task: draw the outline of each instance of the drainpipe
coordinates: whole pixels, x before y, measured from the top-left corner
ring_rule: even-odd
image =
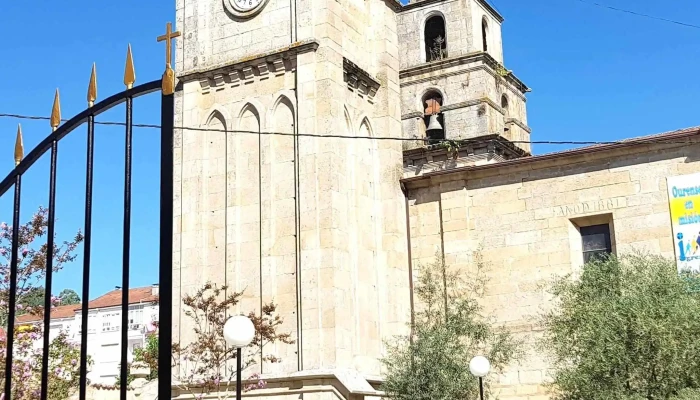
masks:
[[[413,342],[414,331],[415,325],[414,300],[413,272],[412,259],[411,230],[409,212],[409,207],[408,190],[405,185],[404,182],[400,181],[401,190],[404,195],[405,209],[405,219],[406,227],[407,249],[408,267],[409,277],[409,292],[410,306],[411,320],[410,326],[411,328],[410,337],[411,345]]]
[[[295,61],[294,76],[294,85],[295,105],[293,127],[293,135],[294,185],[295,211],[295,260],[296,294],[297,354],[297,371],[303,371],[303,364],[302,302],[301,281],[301,257],[300,228],[300,191],[299,182],[300,178],[299,153],[299,131],[298,126],[299,116],[298,69],[298,54]],[[290,33],[291,45],[297,41],[297,0],[290,0],[291,5],[294,9],[290,9]],[[303,400],[303,394],[301,394],[301,400]]]

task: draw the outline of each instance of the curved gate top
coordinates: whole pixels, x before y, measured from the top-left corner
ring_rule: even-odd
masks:
[[[14,195],[11,236],[11,251],[4,368],[2,389],[5,400],[11,400],[20,397],[19,388],[22,384],[22,371],[17,372],[12,366],[17,357],[15,346],[18,331],[16,321],[20,235],[20,208],[22,196],[22,176],[45,154],[50,151],[50,170],[46,180],[49,188],[47,223],[47,242],[43,256],[46,264],[43,311],[52,308],[52,277],[55,247],[56,171],[60,141],[80,126],[87,125],[86,165],[84,170],[71,172],[71,174],[85,174],[84,243],[82,273],[81,314],[79,376],[79,400],[85,400],[87,392],[88,354],[88,306],[91,266],[91,248],[93,205],[93,172],[95,117],[122,103],[126,104],[124,147],[125,167],[124,171],[122,296],[121,303],[120,399],[127,400],[128,338],[128,318],[130,263],[132,156],[133,98],[161,91],[160,154],[160,208],[158,350],[158,399],[170,399],[171,389],[172,295],[173,195],[173,129],[175,76],[170,63],[172,40],[180,34],[173,31],[169,22],[165,33],[156,40],[166,42],[166,56],[165,71],[162,78],[135,86],[135,74],[130,47],[128,48],[124,78],[125,90],[97,102],[96,68],[93,64],[88,91],[88,107],[62,124],[58,90],[55,97],[50,122],[52,132],[24,157],[21,127],[18,128],[14,151],[15,167],[0,183],[0,196],[6,195],[12,187]],[[49,377],[55,373],[49,370],[50,312],[43,312],[43,323],[41,364],[40,400],[49,399]]]

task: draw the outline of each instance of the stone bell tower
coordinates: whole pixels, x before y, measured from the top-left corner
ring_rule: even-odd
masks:
[[[433,0],[410,1],[398,14],[402,128],[404,137],[439,139],[475,139],[458,151],[462,161],[471,158],[472,162],[492,162],[530,154],[530,129],[527,125],[526,97],[529,88],[504,66],[501,26],[504,18],[484,0],[451,1]],[[427,150],[422,142],[405,142],[404,166],[412,171],[426,172],[433,161],[445,160],[446,155]],[[442,129],[426,129],[438,126]]]
[[[262,365],[261,373],[285,376],[300,371],[347,370],[363,376],[378,375],[383,340],[403,330],[410,314],[403,196],[397,181],[401,172],[402,149],[400,142],[336,137],[400,136],[399,58],[395,16],[400,5],[389,0],[177,0],[177,27],[182,33],[177,43],[176,63],[177,79],[175,126],[200,128],[176,130],[175,176],[175,268],[174,334],[184,344],[192,340],[191,328],[178,300],[208,281],[229,284],[234,290],[244,290],[240,312],[259,311],[262,303],[274,300],[284,321],[281,331],[290,332],[297,343],[265,347],[262,352],[283,358],[281,363]]]

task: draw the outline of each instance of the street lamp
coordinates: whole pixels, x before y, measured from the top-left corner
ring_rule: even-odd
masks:
[[[237,348],[237,376],[236,399],[241,400],[241,390],[242,348],[250,344],[254,338],[255,334],[255,328],[251,320],[245,316],[233,316],[226,321],[223,330],[224,339],[227,344]]]
[[[483,382],[483,378],[487,375],[490,369],[490,362],[485,357],[481,356],[476,356],[472,358],[469,364],[470,371],[473,375],[479,379],[480,400],[484,400]]]

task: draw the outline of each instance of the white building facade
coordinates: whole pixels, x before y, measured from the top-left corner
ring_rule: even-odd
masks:
[[[107,385],[114,384],[119,374],[119,368],[121,348],[121,332],[122,328],[121,311],[122,289],[117,289],[88,302],[88,354],[93,362],[88,375],[89,383]],[[128,354],[133,355],[134,350],[145,346],[147,334],[154,332],[158,316],[158,306],[157,302],[158,286],[154,286],[130,289],[128,312]],[[53,340],[61,331],[66,332],[70,341],[79,344],[82,330],[82,309],[80,304],[55,307],[51,312],[50,339]],[[17,324],[42,324],[41,318],[33,315],[24,315],[17,318]],[[40,338],[36,344],[37,348],[41,347],[43,342]]]

